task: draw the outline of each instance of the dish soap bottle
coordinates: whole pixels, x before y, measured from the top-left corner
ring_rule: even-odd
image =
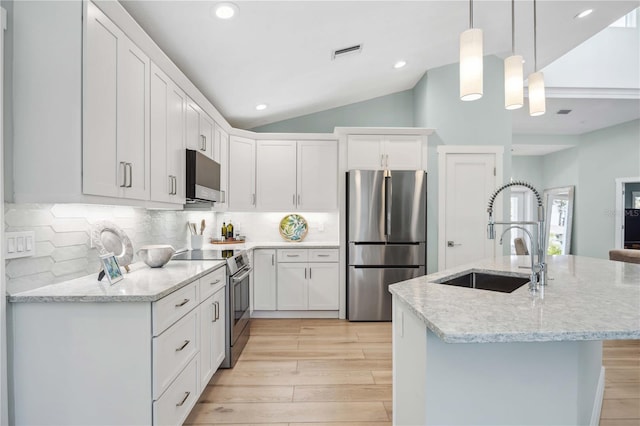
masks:
[[[224,241],[226,237],[226,230],[227,228],[225,223],[224,221],[221,230],[221,240]]]
[[[234,228],[233,225],[230,220],[230,222],[226,227],[226,235],[227,239],[233,239],[233,232]]]

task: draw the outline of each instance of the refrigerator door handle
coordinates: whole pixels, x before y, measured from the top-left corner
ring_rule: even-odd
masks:
[[[385,185],[385,235],[388,237],[391,233],[391,220],[392,200],[392,179],[390,175],[384,177]]]

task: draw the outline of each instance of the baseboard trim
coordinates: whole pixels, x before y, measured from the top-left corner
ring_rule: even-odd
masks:
[[[254,310],[251,315],[252,318],[339,318],[339,311],[270,311],[258,311]]]

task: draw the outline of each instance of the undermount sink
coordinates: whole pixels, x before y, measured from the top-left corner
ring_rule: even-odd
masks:
[[[436,283],[477,289],[510,293],[514,291],[530,281],[530,278],[526,277],[511,276],[481,272],[470,272],[465,274],[452,277],[446,277],[433,281]]]

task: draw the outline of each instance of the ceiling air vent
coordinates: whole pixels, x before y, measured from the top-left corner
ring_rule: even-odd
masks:
[[[362,44],[360,44],[336,50],[335,49],[332,53],[332,59],[335,59],[343,57],[351,54],[360,53],[362,50]]]
[[[558,116],[559,115],[566,115],[573,111],[570,109],[561,109],[557,111]]]

